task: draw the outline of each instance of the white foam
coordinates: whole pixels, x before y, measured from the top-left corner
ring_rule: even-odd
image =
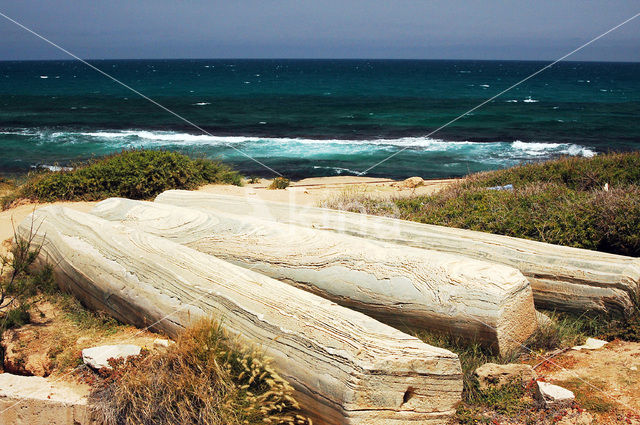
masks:
[[[534,157],[557,155],[568,155],[575,156],[592,157],[596,155],[596,152],[586,147],[578,145],[565,143],[566,144],[556,143],[524,142],[517,140],[511,143],[513,149]]]
[[[206,102],[199,102],[192,105],[195,106],[202,106],[209,105],[212,103]]]
[[[40,165],[32,166],[30,167],[35,169],[39,168],[43,168],[48,170],[52,172],[69,171],[73,170],[73,167],[65,167],[54,165],[42,164]]]
[[[34,133],[24,129],[19,131],[0,133],[35,136],[39,138],[39,143],[100,143],[113,149],[134,148],[178,147],[187,148],[191,146],[206,147],[220,147],[243,144],[242,150],[253,156],[292,157],[333,157],[342,155],[380,153],[394,153],[400,148],[406,149],[406,154],[413,152],[417,154],[436,153],[440,152],[463,157],[471,158],[476,161],[491,163],[550,158],[554,156],[563,155],[590,157],[597,155],[595,151],[587,147],[569,143],[529,142],[518,140],[511,142],[488,142],[450,141],[419,136],[390,139],[381,138],[362,140],[338,139],[283,138],[271,137],[201,135],[169,131],[127,130],[83,132],[51,132],[45,131]],[[343,172],[353,172],[344,168]]]

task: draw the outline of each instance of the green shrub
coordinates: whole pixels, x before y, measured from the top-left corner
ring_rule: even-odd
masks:
[[[325,202],[324,206],[371,214],[384,215],[431,224],[468,229],[540,241],[555,244],[632,256],[640,256],[640,153],[601,155],[594,158],[569,158],[537,164],[531,164],[498,171],[476,174],[431,196],[412,196],[388,200],[377,199],[367,195],[345,196]],[[488,190],[491,186],[513,184],[514,190]],[[602,190],[606,182],[610,185],[608,191]]]
[[[546,162],[532,163],[496,171],[479,173],[470,176],[462,182],[462,187],[487,187],[510,184],[519,187],[532,183],[555,183],[576,190],[581,191],[601,188],[607,183],[612,187],[617,187],[640,184],[640,152],[631,152],[600,155],[591,158],[573,157],[567,157]]]
[[[290,185],[290,179],[289,179],[282,177],[275,177],[268,189],[284,189]]]
[[[169,151],[135,150],[112,155],[78,167],[70,171],[54,172],[41,172],[30,177],[20,190],[20,194],[24,197],[41,201],[74,200],[98,200],[115,196],[137,199],[148,199],[168,189],[194,189],[206,183],[223,183],[241,185],[242,180],[240,175],[223,164],[204,159],[192,159],[184,155]]]

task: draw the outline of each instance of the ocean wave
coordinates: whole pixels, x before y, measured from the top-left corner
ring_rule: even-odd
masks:
[[[548,156],[549,154],[560,155],[580,156],[587,157],[592,157],[596,155],[596,151],[583,146],[572,144],[550,143],[546,143],[524,142],[517,140],[511,143],[514,150],[520,151],[530,156],[538,157],[541,156]]]
[[[73,167],[60,166],[56,165],[43,164],[40,164],[36,165],[32,165],[31,168],[36,169],[46,169],[52,172],[69,171],[73,170]]]
[[[349,168],[338,167],[320,166],[313,166],[314,169],[324,169],[333,171],[335,174],[340,175],[346,173],[352,174],[355,175],[361,175],[362,173],[361,171],[349,169]]]
[[[354,154],[393,153],[401,149],[409,153],[424,154],[431,153],[435,154],[442,153],[484,162],[499,162],[512,159],[523,160],[538,160],[563,155],[591,157],[597,154],[593,149],[578,144],[525,141],[521,140],[490,142],[453,141],[420,136],[396,138],[378,138],[362,140],[340,139],[284,138],[273,137],[201,135],[180,132],[141,130],[112,130],[85,132],[43,131],[37,132],[22,129],[14,132],[4,132],[0,134],[13,134],[37,138],[39,144],[56,144],[60,145],[89,143],[102,145],[106,149],[114,150],[133,148],[165,148],[223,149],[228,146],[237,147],[251,156],[268,157],[331,158]],[[224,155],[242,155],[234,151],[229,151]]]

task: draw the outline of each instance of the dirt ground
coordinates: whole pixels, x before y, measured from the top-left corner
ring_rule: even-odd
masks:
[[[539,376],[551,383],[562,386],[573,391],[576,395],[576,399],[585,409],[593,414],[598,424],[636,423],[640,425],[640,343],[633,342],[613,341],[600,349],[592,350],[568,351],[539,366],[536,370]]]

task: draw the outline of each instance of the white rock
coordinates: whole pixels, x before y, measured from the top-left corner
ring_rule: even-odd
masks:
[[[175,343],[174,342],[166,339],[154,339],[153,343],[154,347],[161,347],[168,348],[170,344],[171,345]]]
[[[536,387],[535,398],[546,408],[551,408],[567,406],[575,400],[575,396],[573,392],[562,387],[545,382],[538,381]]]
[[[591,350],[599,349],[601,348],[609,342],[593,338],[587,338],[585,344],[578,346],[576,346],[572,347],[572,350],[576,350],[578,351],[582,349]]]
[[[478,381],[480,389],[486,389],[495,386],[500,387],[513,381],[516,380],[520,383],[526,384],[537,377],[535,372],[531,365],[523,364],[503,364],[487,363],[477,368],[474,373],[475,376]]]
[[[106,368],[111,370],[112,368],[109,364],[108,359],[112,358],[117,359],[139,355],[141,350],[140,346],[128,344],[121,344],[119,345],[110,345],[100,346],[84,349],[82,351],[83,362],[94,369]]]
[[[80,384],[72,384],[55,379],[50,380],[46,378],[31,376],[19,376],[8,373],[0,373],[0,424],[25,425],[37,425],[41,424],[54,425],[97,425],[91,416],[91,412],[87,407],[87,396],[89,392],[89,386]]]

